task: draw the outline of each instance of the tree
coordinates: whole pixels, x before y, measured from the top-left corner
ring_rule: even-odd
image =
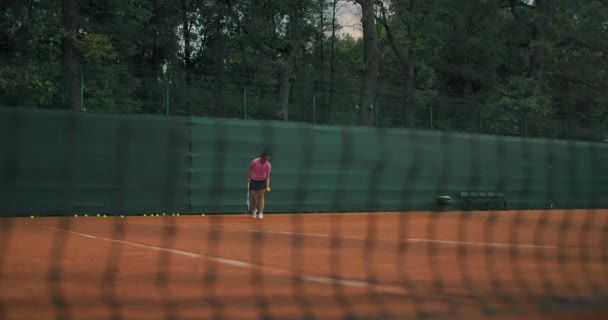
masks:
[[[164,113],[170,108],[170,114],[243,117],[245,103],[247,118],[311,121],[313,94],[318,107],[316,120],[324,123],[405,126],[428,123],[434,129],[544,136],[597,138],[600,124],[606,126],[608,98],[604,89],[608,84],[606,53],[608,49],[608,7],[604,1],[509,0],[288,0],[178,0],[140,0],[124,1],[62,0],[60,7],[54,0],[7,0],[0,3],[0,102],[4,105],[78,109],[82,105],[88,111]],[[341,32],[340,10],[351,5],[361,10],[362,38]],[[81,87],[85,100],[80,101]]]
[[[406,122],[407,126],[412,128],[416,126],[416,110],[418,106],[416,101],[417,83],[417,69],[424,64],[420,57],[432,57],[437,50],[432,47],[437,47],[438,41],[436,41],[437,16],[440,12],[437,6],[441,1],[431,0],[426,1],[409,0],[405,1],[396,1],[378,2],[380,7],[378,20],[384,29],[390,47],[396,58],[396,62],[400,67],[399,71],[404,75],[405,98]]]
[[[363,80],[361,86],[361,121],[363,125],[370,126],[374,124],[374,114],[378,82],[380,57],[378,50],[378,38],[376,26],[375,0],[354,0],[361,6],[362,12],[363,44],[363,48],[364,64],[361,69],[362,76]]]
[[[242,0],[242,6],[235,6],[228,0],[227,5],[231,11],[231,15],[235,19],[251,45],[271,59],[278,72],[279,107],[277,113],[279,119],[289,120],[289,97],[293,71],[294,58],[298,53],[303,44],[312,33],[312,26],[309,19],[306,19],[312,11],[311,0],[278,1],[274,0],[265,1],[263,6],[257,5],[255,1],[248,1]]]
[[[334,108],[334,103],[335,71],[335,49],[336,45],[338,28],[339,26],[337,22],[338,2],[339,4],[340,0],[332,0],[331,15],[332,16],[331,21],[330,49],[330,70],[329,93],[329,104],[332,109]]]
[[[65,94],[63,88],[61,60],[62,54],[62,35],[59,31],[62,23],[61,16],[61,8],[48,1],[29,1],[13,0],[2,3],[0,14],[0,103],[11,106],[57,107],[66,105]]]
[[[287,28],[287,40],[283,47],[278,49],[279,55],[278,68],[279,66],[279,98],[280,108],[279,115],[281,119],[288,120],[289,116],[289,103],[290,83],[295,55],[302,44],[304,39],[302,27],[303,28],[305,8],[304,0],[293,0],[287,2],[287,18],[289,22]]]

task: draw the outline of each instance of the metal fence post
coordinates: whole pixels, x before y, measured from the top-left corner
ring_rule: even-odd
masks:
[[[166,84],[166,115],[169,115],[170,111],[170,81],[167,81]]]
[[[374,98],[373,107],[373,117],[374,127],[378,127],[379,123],[378,118],[378,107],[377,98],[378,97]]]
[[[430,125],[430,129],[433,129],[433,108],[431,103],[429,106],[429,117]]]
[[[316,94],[313,94],[313,124],[316,124]]]
[[[607,117],[603,117],[600,121],[600,142],[604,142],[604,122],[606,118]]]
[[[247,86],[245,86],[243,92],[243,118],[246,119],[247,119]]]
[[[80,76],[80,110],[83,111],[84,111],[84,76],[82,70]]]
[[[482,112],[482,108],[480,105],[479,110],[479,132],[482,133],[483,133],[483,125]]]
[[[528,135],[528,118],[527,111],[524,111],[522,116],[522,125],[523,123],[522,132],[522,136],[527,137]]]

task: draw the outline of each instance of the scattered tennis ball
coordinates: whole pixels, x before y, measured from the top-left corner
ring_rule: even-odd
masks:
[[[162,213],[162,216],[165,216],[166,214],[167,213]]]
[[[124,218],[124,215],[120,215],[121,218]]]
[[[32,215],[31,214],[30,219],[34,219],[34,216]]]
[[[201,213],[201,216],[205,216],[204,212],[202,215]]]
[[[270,192],[271,190],[271,188],[266,188],[266,192]]]
[[[146,215],[148,214],[143,214],[144,217],[148,216]]]
[[[176,216],[180,216],[179,212],[177,215],[176,213]]]
[[[103,217],[104,218],[106,218],[108,216],[104,214]]]
[[[97,217],[100,217],[100,214],[97,214]]]
[[[88,217],[88,214],[83,215],[86,217]]]

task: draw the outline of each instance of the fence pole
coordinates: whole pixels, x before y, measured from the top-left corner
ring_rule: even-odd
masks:
[[[247,86],[245,86],[243,92],[243,118],[246,119],[247,119]]]
[[[378,105],[377,100],[374,100],[374,122],[376,127],[378,127],[379,122],[378,119],[379,114],[378,109]]]
[[[600,121],[600,142],[604,142],[604,122],[605,118],[602,118]]]
[[[523,126],[522,131],[522,136],[527,137],[528,135],[527,111],[524,111],[523,114],[522,122]]]
[[[313,94],[313,124],[316,124],[316,94]]]
[[[433,108],[431,103],[429,106],[429,115],[430,125],[430,129],[433,129]]]
[[[482,108],[480,105],[479,110],[479,127],[480,133],[483,133],[483,127],[482,112]]]
[[[84,111],[84,76],[82,70],[80,76],[80,110],[83,111]]]
[[[166,83],[166,115],[169,115],[170,111],[170,91],[170,83],[168,80]]]

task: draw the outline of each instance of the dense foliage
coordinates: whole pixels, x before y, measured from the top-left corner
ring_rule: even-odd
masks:
[[[0,104],[7,106],[81,109],[100,112],[163,113],[186,115],[272,119],[325,123],[427,128],[458,131],[598,140],[606,139],[608,108],[608,1],[602,0],[180,0],[5,0],[0,3]],[[360,32],[348,33],[341,16],[350,10],[360,15]]]

